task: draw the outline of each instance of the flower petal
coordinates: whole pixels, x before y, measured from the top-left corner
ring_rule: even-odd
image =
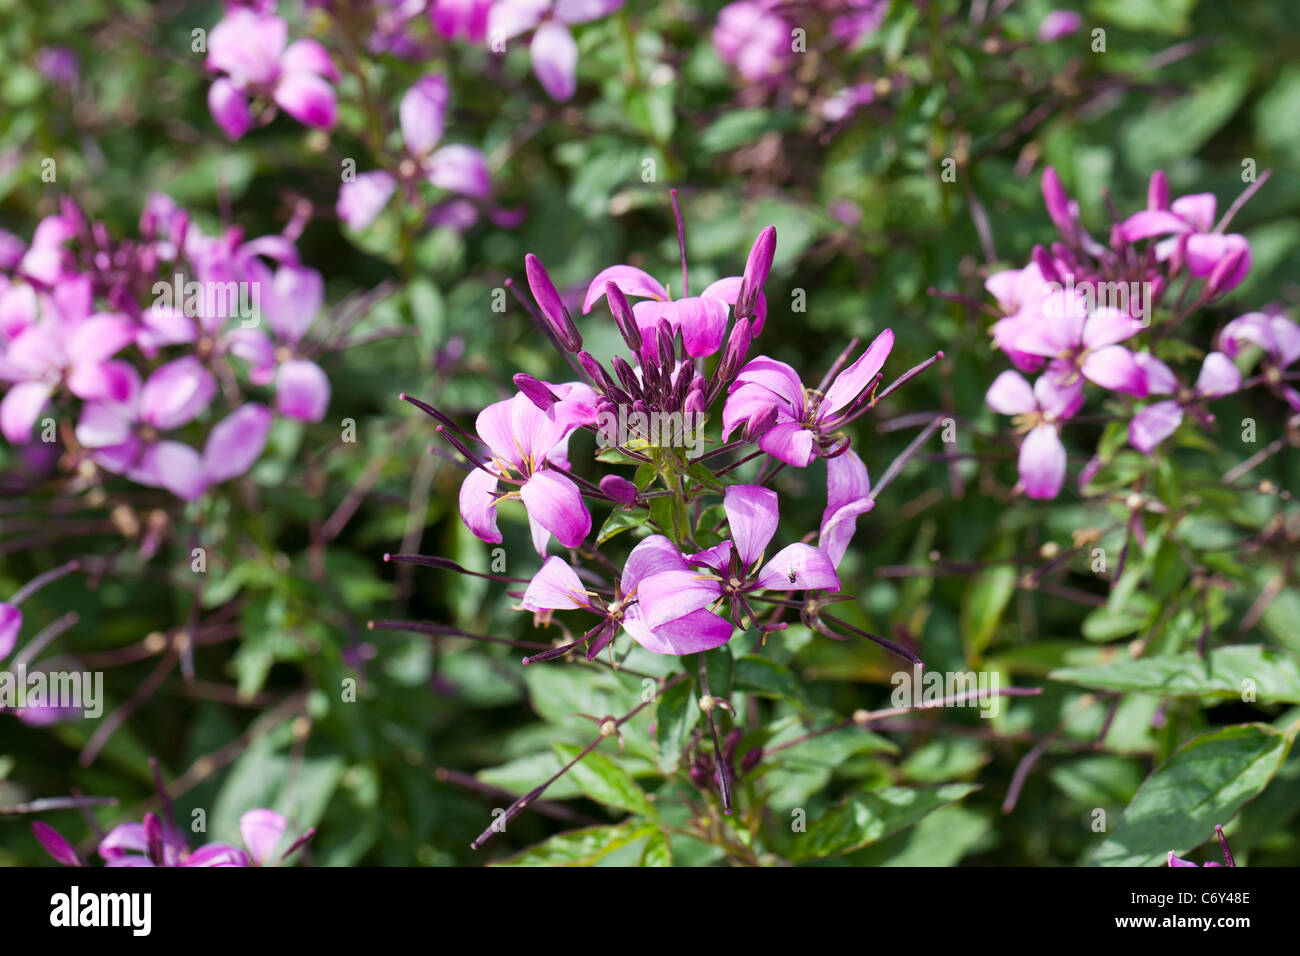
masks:
[[[1141,367],[1135,360],[1133,354],[1123,346],[1111,345],[1088,353],[1081,368],[1082,374],[1091,381],[1105,388],[1143,398],[1147,393],[1147,382]]]
[[[503,539],[497,525],[494,493],[498,485],[497,476],[479,468],[474,468],[465,478],[459,491],[459,510],[465,524],[476,537],[488,543],[500,543]]]
[[[870,383],[880,371],[894,344],[894,334],[889,328],[878,335],[854,363],[839,373],[827,390],[823,401],[817,411],[818,417],[824,419],[850,404]]]
[[[352,229],[358,231],[365,229],[379,214],[388,203],[396,189],[397,184],[393,175],[383,171],[373,171],[359,174],[354,180],[341,183],[335,213]]]
[[[328,410],[331,392],[329,380],[323,370],[313,362],[301,358],[281,363],[276,379],[276,406],[281,415],[305,422],[320,422]]]
[[[561,102],[569,100],[576,90],[576,69],[578,57],[577,45],[567,27],[555,21],[549,21],[536,30],[530,46],[532,67],[537,79],[554,101]]]
[[[1064,482],[1067,460],[1065,449],[1054,426],[1043,424],[1034,428],[1024,437],[1019,456],[1019,474],[1027,496],[1036,499],[1052,499],[1058,495]]]
[[[589,285],[582,309],[584,314],[588,314],[595,303],[605,296],[605,284],[612,281],[627,297],[637,297],[655,299],[663,301],[668,300],[668,291],[654,277],[636,267],[625,265],[615,265],[606,268],[596,275]]]
[[[261,455],[266,443],[273,420],[271,411],[259,403],[248,403],[235,410],[213,427],[206,441],[203,456],[203,469],[208,482],[216,484],[241,475],[248,471]]]
[[[648,627],[655,628],[708,606],[720,598],[722,591],[721,583],[713,576],[690,570],[671,570],[649,576],[640,582],[637,591],[639,608]]]
[[[254,864],[263,865],[269,860],[282,839],[288,823],[283,816],[268,809],[255,809],[247,812],[240,818],[239,825],[242,839]]]
[[[1015,371],[1007,370],[998,376],[988,390],[985,397],[987,405],[999,414],[1013,416],[1030,413],[1037,409],[1037,405],[1032,388],[1026,379]]]
[[[274,99],[286,112],[305,125],[315,128],[328,130],[334,126],[337,118],[337,104],[335,91],[328,81],[315,73],[304,71],[285,73],[275,87]]]
[[[520,489],[520,495],[530,516],[555,536],[565,548],[574,548],[579,546],[591,529],[591,518],[577,486],[569,479],[552,470],[543,470],[534,473]]]
[[[724,495],[724,509],[727,515],[731,537],[744,568],[751,568],[759,558],[775,534],[779,518],[778,509],[778,497],[776,492],[758,485],[734,485],[727,488]]]
[[[1161,401],[1148,406],[1137,413],[1130,424],[1129,433],[1129,441],[1132,446],[1145,454],[1149,454],[1176,430],[1183,418],[1183,408],[1177,401]]]
[[[635,592],[640,582],[650,576],[670,570],[686,570],[689,566],[675,545],[664,535],[651,535],[637,544],[628,556],[620,580],[621,586],[625,595]]]
[[[772,590],[839,589],[840,583],[832,559],[822,549],[803,543],[794,543],[779,551],[764,567],[757,577],[756,583],[759,588]]]
[[[705,609],[699,609],[681,617],[666,622],[654,628],[647,625],[642,608],[635,604],[627,612],[623,621],[623,627],[642,647],[654,653],[682,656],[710,650],[725,644],[732,636],[734,629],[729,621]]]
[[[530,582],[521,601],[521,606],[532,611],[574,609],[589,607],[590,601],[579,577],[570,565],[559,556],[549,556]]]

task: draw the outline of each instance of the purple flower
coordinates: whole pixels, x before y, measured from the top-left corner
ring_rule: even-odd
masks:
[[[471,43],[481,43],[487,36],[489,15],[494,0],[432,0],[429,9],[430,22],[439,34],[448,39],[462,39]]]
[[[743,276],[727,277],[714,282],[699,295],[673,300],[667,288],[643,270],[629,265],[615,265],[602,270],[590,283],[583,305],[583,313],[587,314],[606,293],[606,282],[612,282],[626,297],[643,299],[632,305],[635,321],[643,337],[649,342],[655,342],[655,330],[660,319],[667,320],[672,333],[681,332],[683,344],[688,355],[695,358],[712,355],[720,349],[727,328],[729,307],[736,304],[744,281]],[[760,334],[767,313],[766,298],[760,291],[756,301],[752,336]]]
[[[1222,826],[1216,825],[1215,829],[1225,863],[1207,862],[1199,866],[1205,867],[1236,867],[1235,860],[1227,841]],[[1198,867],[1196,863],[1177,857],[1173,851],[1168,851],[1168,867]]]
[[[872,509],[875,500],[870,497],[870,480],[866,466],[852,449],[846,449],[843,453],[827,460],[827,503],[821,522],[818,546],[830,559],[834,567],[838,568],[855,532],[857,518]]]
[[[1241,374],[1226,355],[1220,352],[1211,352],[1206,357],[1195,385],[1191,388],[1181,386],[1168,366],[1148,354],[1138,356],[1146,374],[1150,394],[1174,394],[1176,399],[1152,403],[1137,413],[1130,424],[1129,441],[1139,451],[1149,454],[1178,428],[1187,410],[1208,425],[1214,418],[1199,408],[1198,403],[1204,400],[1221,397],[1237,391],[1241,385]]]
[[[63,384],[76,397],[91,400],[124,400],[130,387],[131,366],[110,358],[135,338],[135,330],[127,316],[103,313],[85,315],[88,303],[74,309],[58,310],[55,296],[46,300],[52,312],[36,323],[21,329],[0,353],[0,379],[13,383],[0,404],[0,431],[10,443],[23,444],[30,440],[33,426],[55,390]]]
[[[1120,225],[1120,234],[1129,243],[1159,236],[1170,236],[1156,245],[1156,258],[1162,262],[1168,261],[1175,271],[1184,261],[1193,277],[1208,278],[1221,263],[1230,267],[1228,273],[1217,280],[1216,291],[1226,292],[1240,283],[1250,270],[1251,260],[1249,241],[1239,234],[1224,234],[1214,229],[1216,197],[1209,193],[1187,195],[1175,200],[1166,208],[1162,205],[1151,206],[1163,200],[1154,187],[1150,192],[1149,208],[1132,215]]]
[[[1140,397],[1146,396],[1147,388],[1146,377],[1131,351],[1117,344],[1136,335],[1143,327],[1141,322],[1111,307],[1101,307],[1088,314],[1081,295],[1062,290],[1049,296],[1044,306],[1044,320],[1023,326],[1014,341],[1014,349],[1051,360],[1048,372],[1064,385],[1075,381],[1080,375],[1105,388]]]
[[[459,503],[462,520],[477,537],[492,544],[503,541],[496,522],[496,507],[501,501],[513,498],[521,499],[528,514],[533,542],[539,554],[544,555],[552,533],[564,547],[578,547],[591,529],[591,518],[577,486],[567,475],[567,441],[576,424],[571,415],[571,406],[558,405],[544,412],[523,392],[511,399],[491,404],[478,415],[475,428],[492,457],[472,470],[461,485]],[[515,489],[498,496],[498,482],[504,480]]]
[[[720,9],[712,35],[714,49],[722,60],[733,67],[749,82],[757,84],[774,84],[787,71],[794,58],[791,41],[791,27],[783,18],[762,3],[740,0]]]
[[[485,157],[478,149],[458,144],[451,144],[435,149],[444,134],[445,114],[450,94],[446,79],[440,75],[431,74],[416,82],[404,95],[399,106],[399,120],[406,153],[395,174],[385,171],[366,172],[341,185],[336,207],[337,214],[354,230],[364,229],[378,216],[402,182],[412,189],[418,181],[426,181],[447,192],[483,200],[490,194],[490,177]],[[435,210],[435,216],[447,214]]]
[[[624,0],[499,0],[492,5],[488,18],[487,35],[492,47],[534,29],[530,50],[533,72],[552,100],[565,101],[571,98],[576,90],[576,69],[579,50],[568,27],[606,16],[622,7]]]
[[[686,568],[663,570],[641,580],[638,597],[648,626],[654,629],[716,602],[730,600],[732,621],[740,627],[745,619],[757,620],[746,599],[757,592],[839,588],[839,581],[832,559],[821,549],[802,543],[790,544],[762,565],[763,553],[776,532],[778,520],[778,500],[776,492],[756,485],[733,485],[724,492],[724,508],[732,538],[712,548],[684,557],[687,564],[710,569],[714,574]]]
[[[731,385],[723,413],[723,441],[727,440],[735,430],[775,411],[775,423],[760,436],[758,445],[762,450],[789,464],[801,467],[807,466],[815,455],[833,453],[844,446],[845,439],[835,434],[859,410],[861,397],[877,377],[893,346],[894,334],[888,329],[879,334],[855,362],[839,373],[824,392],[806,389],[795,370],[785,363],[761,355],[744,366]]]
[[[638,587],[648,577],[669,571],[690,571],[690,566],[669,539],[661,535],[653,535],[640,542],[629,555],[620,578],[616,580],[612,600],[606,600],[584,588],[575,570],[559,556],[550,556],[529,584],[521,602],[523,608],[539,613],[555,610],[586,609],[601,617],[601,621],[574,644],[529,658],[529,662],[557,657],[584,641],[590,641],[586,656],[592,660],[623,628],[642,646],[655,653],[679,656],[709,650],[727,642],[733,634],[732,624],[702,607],[653,628],[647,624],[638,600]]]
[[[1300,358],[1300,326],[1284,316],[1253,312],[1241,316],[1226,324],[1219,336],[1220,349],[1230,357],[1235,358],[1242,353],[1248,344],[1262,349],[1265,381],[1283,398],[1294,411],[1300,412],[1300,392],[1284,383],[1283,372]]]
[[[314,40],[302,39],[287,45],[287,23],[278,16],[241,7],[228,10],[222,20],[210,32],[207,68],[223,74],[211,84],[208,100],[213,118],[231,140],[239,139],[254,125],[249,99],[267,95],[298,121],[313,128],[332,129],[337,119],[336,95],[329,81],[338,81],[339,74],[325,49]]]
[[[1058,9],[1048,13],[1041,22],[1037,32],[1038,39],[1043,42],[1051,42],[1061,39],[1078,31],[1083,26],[1083,18],[1078,12],[1070,10],[1062,10]]]
[[[1026,495],[1035,499],[1053,499],[1059,493],[1064,481],[1067,461],[1066,452],[1058,433],[1059,423],[1073,416],[1083,404],[1082,384],[1076,379],[1071,385],[1061,385],[1049,374],[1042,375],[1032,388],[1019,373],[1007,370],[996,379],[986,394],[986,402],[996,412],[1013,417],[1018,430],[1025,433],[1019,456],[1019,476]]]

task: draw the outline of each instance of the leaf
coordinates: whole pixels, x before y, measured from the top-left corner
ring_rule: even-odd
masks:
[[[1143,33],[1158,33],[1177,36],[1186,34],[1190,27],[1189,16],[1197,0],[1096,0],[1092,12],[1122,27]]]
[[[961,610],[961,629],[966,649],[967,661],[972,664],[978,661],[989,644],[1005,610],[1015,591],[1017,572],[1013,565],[997,565],[978,574],[966,590]]]
[[[643,526],[649,519],[649,513],[644,509],[639,508],[633,509],[618,508],[612,512],[600,529],[597,536],[597,546],[604,543],[620,533]]]
[[[746,655],[735,661],[733,676],[735,690],[775,699],[785,699],[801,704],[807,703],[798,679],[788,668],[767,658],[754,655]]]
[[[935,809],[962,799],[978,788],[970,784],[951,784],[933,789],[891,787],[855,795],[845,803],[831,809],[820,819],[810,825],[805,833],[796,834],[791,855],[796,860],[816,859],[848,852],[870,844],[912,825]]]
[[[1090,865],[1121,866],[1150,866],[1165,863],[1169,851],[1183,855],[1209,838],[1215,825],[1226,824],[1244,804],[1258,795],[1277,772],[1288,752],[1290,741],[1281,731],[1264,724],[1246,724],[1228,727],[1193,739],[1146,779],[1115,828],[1091,857]]]
[[[802,124],[803,119],[798,113],[787,111],[773,111],[761,107],[728,111],[701,133],[696,146],[704,156],[726,152],[736,148],[756,142],[768,131],[784,131],[794,129]]]
[[[708,684],[708,693],[713,696],[726,699],[730,694],[733,684],[733,657],[728,645],[721,646],[705,653]]]
[[[656,735],[659,752],[658,759],[659,766],[666,772],[672,773],[677,769],[686,737],[698,721],[701,715],[691,682],[684,680],[670,687],[659,696],[656,705]]]
[[[662,831],[656,830],[650,836],[642,853],[640,864],[643,867],[667,867],[672,866],[672,857],[669,845]]]
[[[640,820],[612,826],[600,826],[562,833],[504,860],[493,862],[492,866],[592,866],[605,856],[640,839],[659,833],[658,829]]]
[[[569,769],[568,774],[585,796],[605,806],[653,817],[656,812],[643,791],[629,773],[605,755],[593,751]],[[577,757],[582,748],[570,745],[557,744],[553,747],[563,762],[567,763]]]
[[[1242,698],[1247,689],[1254,688],[1260,703],[1300,703],[1300,666],[1288,655],[1259,645],[1226,646],[1209,651],[1203,660],[1192,653],[1155,656],[1097,666],[1058,669],[1049,674],[1050,679],[1099,690],[1142,693],[1171,697]]]

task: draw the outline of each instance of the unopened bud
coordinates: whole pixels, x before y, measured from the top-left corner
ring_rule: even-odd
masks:
[[[532,376],[521,372],[514,375],[513,380],[516,387],[532,401],[534,405],[543,411],[549,410],[559,398],[544,383]]]
[[[736,322],[729,336],[718,365],[716,375],[717,380],[724,383],[729,381],[738,373],[746,358],[752,342],[752,321],[748,318],[742,318]]]
[[[636,501],[638,494],[637,486],[626,479],[616,475],[607,475],[601,479],[599,484],[602,491],[611,499],[620,504],[630,504]]]
[[[541,261],[534,255],[530,253],[525,256],[525,270],[529,287],[541,313],[561,346],[571,353],[578,353],[582,347],[582,338]]]
[[[747,318],[753,315],[760,292],[768,277],[773,262],[776,244],[776,229],[769,225],[762,230],[756,239],[749,253],[735,307],[736,318]]]
[[[628,346],[635,352],[641,349],[643,340],[632,309],[626,297],[620,288],[614,282],[607,282],[605,286],[606,300],[620,332]]]

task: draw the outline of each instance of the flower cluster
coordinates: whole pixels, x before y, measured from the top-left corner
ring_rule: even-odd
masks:
[[[275,409],[284,417],[314,423],[324,416],[330,397],[329,379],[313,358],[319,346],[306,338],[323,305],[322,276],[301,263],[294,241],[303,224],[298,216],[282,234],[246,240],[237,226],[209,236],[167,196],[155,194],[141,214],[139,238],[118,239],[69,200],[39,224],[29,245],[5,235],[0,270],[0,433],[44,468],[52,464],[43,450],[63,447],[82,479],[94,480],[97,468],[193,501],[213,486],[246,473],[263,452],[275,415],[269,406],[246,396],[248,386],[273,388]]]
[[[585,644],[590,660],[623,632],[655,654],[691,655],[723,645],[740,629],[765,634],[787,626],[778,620],[783,609],[798,609],[806,625],[838,637],[831,624],[857,631],[825,611],[825,604],[843,599],[837,572],[859,517],[875,501],[866,468],[842,429],[872,406],[894,339],[886,329],[851,363],[852,344],[817,388],[806,387],[792,367],[765,355],[748,357],[769,316],[763,289],[775,256],[776,232],[767,226],[753,244],[743,274],[722,279],[691,296],[683,230],[679,216],[682,269],[680,296],[644,270],[627,264],[610,266],[591,279],[581,306],[586,315],[603,299],[628,350],[604,365],[583,348],[582,334],[542,263],[531,254],[524,263],[539,326],[582,377],[556,384],[516,374],[517,393],[482,410],[471,433],[430,405],[408,398],[439,421],[438,430],[460,453],[467,471],[458,500],[464,524],[483,542],[503,542],[497,514],[509,500],[522,502],[542,564],[520,597],[520,606],[546,625],[556,611],[582,611],[593,617],[581,637],[526,659],[525,663],[554,658]],[[827,459],[827,503],[817,544],[796,540],[768,555],[778,531],[779,494],[767,485],[785,466],[807,467],[815,458]],[[606,580],[585,563],[611,535],[611,526],[641,538],[619,567],[600,554]],[[593,481],[572,468],[569,441],[583,432],[594,437],[605,475]],[[705,452],[706,426],[720,406],[722,429],[717,447]],[[753,479],[738,483],[727,477],[755,458],[763,458]],[[593,506],[611,513],[593,543]],[[571,555],[547,555],[552,537]],[[909,651],[867,634],[889,649],[913,660]]]
[[[1233,362],[1251,345],[1262,351],[1264,374],[1256,384],[1268,384],[1295,408],[1300,408],[1300,395],[1284,384],[1283,371],[1300,356],[1300,327],[1284,316],[1252,312],[1227,324],[1219,335],[1218,350],[1206,353],[1194,380],[1184,379],[1167,364],[1166,335],[1196,311],[1239,285],[1250,270],[1251,249],[1244,236],[1224,231],[1242,200],[1216,223],[1216,200],[1210,193],[1172,199],[1164,172],[1158,170],[1150,179],[1147,208],[1113,224],[1107,245],[1093,239],[1081,222],[1078,204],[1069,198],[1051,166],[1041,180],[1047,210],[1061,237],[1049,247],[1036,246],[1026,267],[998,272],[985,282],[1002,315],[992,327],[993,342],[1020,371],[1004,371],[990,386],[985,400],[994,411],[1012,417],[1022,438],[1019,455],[1020,486],[1029,498],[1055,499],[1065,482],[1067,459],[1060,428],[1084,407],[1088,387],[1105,394],[1140,399],[1170,396],[1133,409],[1127,437],[1133,447],[1146,454],[1174,433],[1187,415],[1206,426],[1214,421],[1205,405],[1243,388],[1242,368]],[[1032,386],[1021,373],[1040,373]]]

